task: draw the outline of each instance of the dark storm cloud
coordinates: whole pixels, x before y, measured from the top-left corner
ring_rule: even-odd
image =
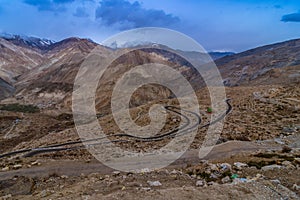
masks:
[[[85,8],[81,7],[78,7],[76,10],[76,11],[73,15],[77,17],[88,17],[89,15]]]
[[[96,19],[100,19],[107,25],[122,24],[122,29],[143,27],[150,26],[169,26],[180,22],[179,18],[170,14],[166,14],[163,10],[147,9],[143,8],[139,2],[130,3],[129,1],[125,0],[102,0],[100,4],[96,11]]]
[[[281,21],[286,22],[300,22],[300,12],[295,13],[289,14],[282,16],[282,17]]]
[[[64,6],[61,5],[63,4],[70,3],[74,1],[74,0],[41,0],[24,0],[23,2],[27,4],[32,6],[36,6],[40,11],[63,11],[65,10]]]

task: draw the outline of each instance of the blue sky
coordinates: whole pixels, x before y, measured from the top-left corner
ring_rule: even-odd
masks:
[[[3,32],[48,38],[58,41],[67,37],[75,36],[79,37],[90,38],[97,42],[101,42],[108,37],[121,31],[139,27],[152,26],[163,27],[173,29],[184,33],[198,41],[206,50],[233,51],[238,52],[258,46],[296,38],[300,38],[300,0],[294,0],[180,0],[141,0],[137,1],[131,0],[0,0],[0,32]]]

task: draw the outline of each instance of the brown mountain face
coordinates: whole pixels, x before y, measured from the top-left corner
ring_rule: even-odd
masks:
[[[96,45],[87,40],[69,39],[67,41],[63,41],[58,45],[46,53],[48,61],[39,65],[29,72],[21,76],[16,84],[17,91],[16,94],[17,99],[21,99],[24,103],[29,102],[34,102],[41,107],[56,107],[70,109],[71,105],[71,97],[73,89],[73,83],[79,68],[87,55]],[[195,76],[195,72],[187,62],[182,58],[171,54],[166,51],[159,51],[155,49],[146,48],[148,49],[134,51],[124,50],[125,54],[113,62],[100,80],[96,96],[96,104],[98,109],[109,107],[111,95],[116,82],[124,73],[136,66],[149,63],[159,63],[167,65],[179,70],[188,80]],[[152,100],[170,98],[173,94],[168,89],[161,86],[153,85],[149,85],[140,89],[133,97],[132,102],[132,106],[136,106]],[[98,46],[98,53],[105,55],[109,54],[113,51],[105,47]]]
[[[46,61],[38,65],[29,72],[22,75],[16,85],[20,88],[27,86],[33,83],[40,82],[59,82],[73,84],[73,80],[76,75],[77,74],[71,73],[75,70],[74,66],[75,64],[78,68],[85,57],[91,50],[95,48],[96,44],[90,41],[85,39],[74,38],[70,38],[49,46],[47,51],[43,56],[47,58]]]
[[[29,71],[39,64],[43,62],[45,59],[41,54],[40,52],[30,49],[32,48],[27,48],[13,44],[13,43],[6,40],[0,38],[0,77],[4,80],[11,84],[16,82],[18,77],[19,76]]]
[[[237,54],[229,56],[224,57],[215,61],[220,70],[224,80],[225,85],[230,86],[245,85],[252,84],[250,85],[269,84],[287,84],[299,81],[300,77],[300,40],[298,39],[261,47],[253,49]]]
[[[15,42],[0,39],[0,57],[1,61],[0,72],[0,88],[1,99],[5,98],[13,94],[19,103],[29,104],[35,104],[42,108],[54,107],[55,108],[65,108],[69,110],[71,107],[71,98],[74,80],[81,64],[89,53],[98,45],[88,39],[69,38],[56,43],[50,44],[42,49],[33,48],[22,43],[20,46]],[[300,40],[294,40],[285,42],[261,47],[241,53],[224,57],[216,61],[224,80],[226,86],[247,85],[276,84],[297,82],[299,80],[300,48]],[[203,82],[197,73],[187,61],[180,57],[167,51],[160,50],[155,48],[145,48],[141,50],[136,50],[125,54],[112,63],[99,83],[96,96],[96,104],[98,109],[101,108],[109,107],[112,90],[120,77],[129,70],[138,65],[150,63],[160,63],[170,66],[179,71],[191,82],[196,90],[203,86]],[[172,92],[162,86],[152,85],[148,85],[139,89],[139,91],[134,93],[131,104],[134,106],[140,105],[152,100],[169,98],[173,96]],[[105,56],[114,50],[105,47],[99,46],[100,51]]]
[[[19,77],[19,81],[15,85],[17,89],[16,97],[24,102],[34,102],[41,107],[53,106],[63,101],[66,97],[70,97],[72,92],[73,84],[75,78],[78,70],[85,57],[95,48],[96,44],[88,40],[76,38],[70,38],[49,46],[48,51],[44,55],[47,59],[42,63],[38,65],[29,72],[25,73]]]
[[[1,78],[0,79],[0,100],[4,99],[8,97],[12,94],[14,93],[15,89],[14,87]]]
[[[170,67],[180,72],[186,79],[190,81],[195,90],[199,88],[196,84],[192,83],[201,81],[201,78],[195,69],[193,69],[191,64],[189,63],[183,58],[175,54],[168,51],[154,48],[146,48],[137,50],[130,51],[117,59],[109,66],[103,76],[99,82],[99,86],[96,93],[96,102],[97,108],[108,108],[110,105],[110,99],[114,88],[116,83],[121,77],[125,73],[137,66],[145,64],[156,63],[165,65]],[[133,107],[145,104],[151,101],[171,98],[175,96],[168,88],[155,84],[142,85],[144,86],[139,88],[133,93],[130,104]],[[141,74],[133,75],[132,78],[137,80],[140,76],[144,76],[142,73]],[[198,81],[194,81],[197,79]]]

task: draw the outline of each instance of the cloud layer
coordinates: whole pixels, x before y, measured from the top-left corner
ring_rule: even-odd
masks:
[[[282,17],[281,21],[286,22],[300,22],[300,12],[295,13],[289,14],[282,16]]]
[[[74,2],[75,0],[42,0],[24,0],[23,2],[27,4],[32,6],[36,6],[37,7],[39,11],[63,11],[65,10],[65,6],[64,8],[63,4],[68,3]]]
[[[111,26],[112,25],[121,25],[121,29],[136,28],[140,27],[159,26],[167,27],[175,24],[181,21],[179,18],[170,14],[166,14],[163,10],[147,9],[143,8],[140,3],[136,1],[133,4],[126,0],[102,0],[100,4],[96,11],[96,19],[101,19],[105,25]]]

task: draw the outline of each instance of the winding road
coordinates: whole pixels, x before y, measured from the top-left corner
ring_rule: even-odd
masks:
[[[181,109],[174,106],[165,106],[165,109],[183,118],[185,122],[182,126],[174,129],[166,133],[160,135],[156,135],[151,137],[141,137],[129,134],[116,134],[90,140],[76,141],[46,146],[36,148],[32,148],[26,149],[10,152],[0,155],[0,159],[1,158],[7,157],[19,154],[24,154],[23,157],[30,157],[39,154],[44,153],[61,151],[68,150],[80,149],[95,145],[103,144],[105,142],[97,142],[107,138],[116,137],[123,138],[127,138],[125,139],[111,140],[110,142],[116,143],[129,142],[128,138],[129,139],[142,142],[153,142],[160,141],[167,138],[171,138],[181,136],[189,133],[195,130],[195,129],[199,129],[207,127],[218,122],[224,118],[231,112],[232,108],[230,103],[230,99],[226,99],[227,108],[226,112],[221,115],[213,121],[205,124],[199,127],[202,121],[200,116],[196,113],[191,111]],[[180,112],[185,112],[191,114],[196,119],[194,124],[191,124],[190,118],[186,115]],[[90,142],[95,142],[97,143],[87,145],[83,145],[83,143],[87,143]]]

